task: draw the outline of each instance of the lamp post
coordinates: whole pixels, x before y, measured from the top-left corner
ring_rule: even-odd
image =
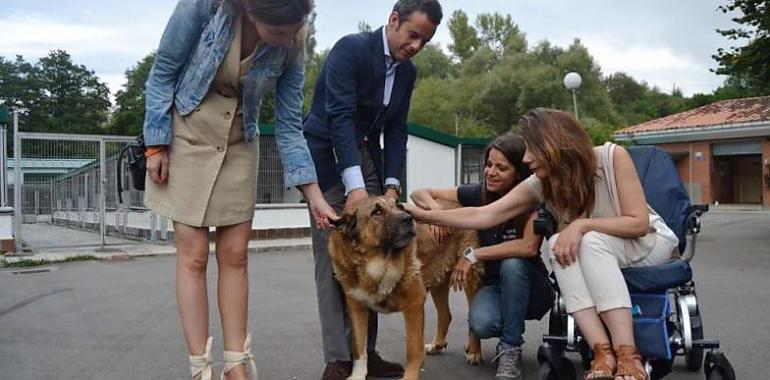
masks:
[[[571,72],[566,74],[563,80],[563,83],[566,88],[572,92],[573,103],[575,118],[579,119],[577,103],[576,90],[581,86],[582,82],[582,78],[577,72]]]

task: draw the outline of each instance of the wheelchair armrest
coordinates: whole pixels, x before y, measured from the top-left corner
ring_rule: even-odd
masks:
[[[555,233],[555,221],[551,213],[546,210],[544,206],[541,206],[538,210],[537,218],[534,222],[533,227],[535,233],[542,236],[547,240]]]
[[[692,235],[697,235],[700,231],[700,217],[704,214],[709,211],[709,204],[691,205],[691,211],[687,218],[686,233]]]
[[[709,211],[709,205],[707,204],[697,204],[691,206],[692,211],[698,213],[698,215],[701,215]]]

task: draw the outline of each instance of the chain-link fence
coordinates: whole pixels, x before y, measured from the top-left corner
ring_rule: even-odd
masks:
[[[19,208],[14,207],[15,215],[14,233],[19,247],[42,248],[121,244],[148,239],[166,240],[171,227],[168,220],[153,214],[144,204],[144,193],[134,189],[127,168],[123,166],[121,172],[123,203],[119,202],[117,168],[120,151],[126,144],[134,141],[133,137],[51,134],[19,132],[14,139],[14,160],[10,161],[9,186],[11,205],[20,204]],[[273,136],[261,136],[260,141],[259,169],[256,189],[257,204],[282,203],[296,203],[299,198],[297,192],[284,190],[282,168]]]
[[[485,164],[483,154],[486,147],[475,145],[463,145],[461,153],[460,180],[460,184],[479,183],[483,180],[483,171]]]

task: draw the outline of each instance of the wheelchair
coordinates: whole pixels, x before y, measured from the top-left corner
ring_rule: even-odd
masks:
[[[634,146],[626,148],[631,156],[642,184],[647,201],[679,238],[679,250],[684,255],[667,263],[650,267],[627,268],[622,271],[632,299],[634,319],[634,332],[637,348],[644,358],[645,368],[652,379],[659,379],[670,373],[676,356],[684,356],[687,370],[695,372],[703,369],[706,380],[735,380],[735,373],[728,359],[719,349],[719,341],[714,339],[704,339],[703,319],[699,308],[690,262],[695,253],[697,238],[700,231],[700,218],[708,209],[708,205],[692,205],[671,159],[667,152],[657,147],[649,146]],[[538,380],[571,380],[576,378],[577,372],[572,362],[565,356],[565,352],[578,352],[585,370],[589,368],[593,354],[588,344],[582,337],[572,316],[568,314],[554,275],[550,275],[557,294],[549,318],[548,332],[543,338],[543,344],[538,348],[537,358],[539,363]],[[542,206],[535,224],[535,231],[547,239],[554,233],[554,219]]]

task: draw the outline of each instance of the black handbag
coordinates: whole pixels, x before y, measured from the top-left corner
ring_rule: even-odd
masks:
[[[135,190],[141,191],[145,191],[146,165],[146,159],[145,155],[146,147],[144,143],[143,135],[139,135],[135,141],[127,144],[123,148],[118,156],[117,165],[117,187],[119,202],[123,204],[122,194],[123,190],[122,179],[122,170],[124,159],[126,163],[131,176],[131,182]]]

